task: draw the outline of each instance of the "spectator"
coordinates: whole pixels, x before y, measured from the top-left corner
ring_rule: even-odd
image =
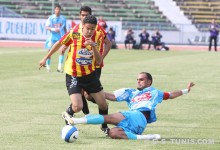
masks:
[[[100,24],[101,28],[102,26],[105,31],[107,27],[107,24],[103,17],[104,16],[100,16],[98,22],[98,24],[99,26]]]
[[[141,33],[139,35],[140,39],[140,43],[139,48],[142,49],[142,44],[148,44],[148,51],[150,49],[151,43],[149,40],[149,34],[146,29],[143,29]]]
[[[160,34],[159,30],[156,30],[154,34],[152,36],[152,44],[154,45],[154,49],[157,50],[165,50],[163,49],[168,50],[169,50],[169,47],[165,46],[165,43],[163,42],[161,42],[162,37],[163,37],[161,33]]]
[[[115,32],[112,27],[110,27],[108,33],[107,31],[107,35],[109,39],[112,43],[112,47],[110,48],[116,49],[117,47],[115,39]]]
[[[214,41],[215,52],[216,50],[217,52],[217,39],[219,32],[219,26],[215,23],[215,19],[213,19],[212,22],[209,27],[210,34],[209,41],[209,51],[211,51],[212,43],[213,39]]]
[[[125,39],[125,43],[124,41],[126,50],[127,48],[127,44],[133,43],[132,44],[132,48],[134,48],[136,43],[136,40],[134,38],[134,33],[131,28],[130,28],[127,32]]]

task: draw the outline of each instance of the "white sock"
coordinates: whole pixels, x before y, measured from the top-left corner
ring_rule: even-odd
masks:
[[[137,140],[158,140],[162,137],[158,134],[149,134],[145,135],[137,135]]]
[[[46,65],[47,70],[50,70],[50,66],[48,65]]]
[[[72,119],[75,125],[76,124],[83,124],[87,123],[87,121],[86,117],[81,117],[83,118],[72,118]]]
[[[59,63],[58,66],[58,70],[61,70],[62,68],[62,64]]]

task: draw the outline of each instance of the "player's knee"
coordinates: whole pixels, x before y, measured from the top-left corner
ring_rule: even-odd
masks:
[[[100,104],[99,107],[101,110],[107,110],[108,108],[108,107],[107,103],[102,103],[104,104]]]
[[[83,106],[84,105],[72,105],[72,108],[75,113],[80,112],[82,110]]]

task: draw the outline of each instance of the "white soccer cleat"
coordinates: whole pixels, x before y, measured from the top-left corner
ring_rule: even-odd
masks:
[[[70,115],[66,112],[63,112],[62,114],[62,118],[66,120],[68,123],[69,124],[74,125],[74,122]]]
[[[161,138],[162,137],[158,134],[153,134],[154,138],[153,140],[160,140]]]
[[[161,138],[162,137],[158,134],[148,134],[144,135],[137,135],[137,139],[140,140],[160,140]]]

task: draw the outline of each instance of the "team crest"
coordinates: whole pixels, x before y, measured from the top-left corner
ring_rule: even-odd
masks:
[[[73,32],[72,35],[73,39],[80,39],[80,33],[76,32]]]

